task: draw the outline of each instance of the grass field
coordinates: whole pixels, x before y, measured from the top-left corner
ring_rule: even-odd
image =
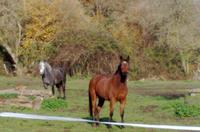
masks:
[[[187,89],[200,88],[200,82],[196,81],[128,81],[129,91],[127,99],[127,104],[125,108],[125,122],[140,123],[157,124],[180,125],[187,125],[198,126],[200,118],[199,116],[193,117],[187,117],[181,118],[176,116],[175,114],[173,105],[177,103],[183,103],[185,102],[197,105],[199,105],[200,95],[192,96],[188,96],[186,91]],[[145,132],[164,132],[172,130],[147,129],[141,128],[133,128],[127,127],[121,130],[118,126],[114,126],[109,130],[105,125],[101,125],[97,128],[93,128],[90,124],[86,123],[76,123],[56,121],[46,121],[13,119],[9,118],[0,118],[0,132],[65,132],[87,132],[91,131],[104,132],[119,132],[123,131],[130,132],[134,131]],[[0,106],[0,111],[7,111],[38,114],[50,115],[70,117],[74,117],[86,119],[90,118],[88,112],[88,97],[87,92],[89,79],[68,79],[67,84],[67,97],[66,101],[67,103],[67,107],[62,109],[54,110],[43,110],[45,109],[35,110],[21,107],[5,106]],[[27,87],[27,89],[43,89],[40,78],[22,77],[0,77],[0,89],[6,89],[15,87],[18,85],[23,85]],[[108,102],[106,102],[103,108],[100,116],[101,120],[107,120],[109,115],[108,111]],[[113,116],[114,121],[120,121],[119,110],[119,104],[116,104],[115,107],[114,118]]]

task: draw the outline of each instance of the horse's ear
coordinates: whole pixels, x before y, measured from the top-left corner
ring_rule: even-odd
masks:
[[[129,55],[126,60],[128,63],[130,59]]]

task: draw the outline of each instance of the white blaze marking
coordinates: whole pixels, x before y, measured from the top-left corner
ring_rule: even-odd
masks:
[[[121,62],[124,64],[127,64],[127,62],[125,61]]]
[[[45,67],[44,62],[40,62],[39,67],[40,65],[40,74],[43,74],[45,69]]]

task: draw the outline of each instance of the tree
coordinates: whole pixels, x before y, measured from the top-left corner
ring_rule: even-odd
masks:
[[[199,29],[200,29],[197,22],[197,18],[198,18],[196,14],[198,14],[196,9],[194,8],[193,1],[183,0],[173,0],[169,1],[166,1],[165,6],[167,7],[166,10],[161,9],[163,10],[160,11],[165,12],[165,16],[161,24],[161,26],[157,34],[159,44],[166,44],[170,46],[172,48],[177,50],[180,56],[181,64],[182,62],[182,67],[186,75],[190,73],[189,67],[190,59],[194,56],[192,56],[194,51],[200,47],[198,40],[199,33]],[[164,5],[162,5],[161,8],[164,8]]]
[[[198,1],[192,0],[169,0],[165,1],[157,0],[147,0],[139,1],[135,1],[130,3],[127,8],[125,12],[126,12],[123,16],[124,20],[137,23],[142,27],[143,38],[143,42],[146,43],[161,45],[165,45],[168,46],[179,54],[181,63],[182,63],[182,68],[186,75],[190,73],[189,67],[190,59],[193,57],[194,51],[200,47],[198,40],[199,35],[199,27],[198,25],[199,21],[198,4],[197,6]]]
[[[12,58],[16,66],[17,71],[20,71],[20,69],[18,57],[18,49],[21,42],[22,36],[22,28],[21,21],[22,17],[20,16],[21,10],[21,0],[15,0],[11,1],[3,0],[0,3],[1,10],[0,11],[0,44],[5,48]]]

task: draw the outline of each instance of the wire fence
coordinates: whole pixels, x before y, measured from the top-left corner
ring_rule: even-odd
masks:
[[[123,126],[134,127],[146,128],[161,129],[176,130],[193,131],[200,131],[200,126],[183,126],[167,125],[163,125],[149,124],[145,124],[129,123],[111,122],[105,122],[95,121],[87,119],[75,118],[68,117],[54,116],[39,115],[33,114],[16,113],[10,112],[0,112],[0,117],[5,117],[14,118],[25,119],[42,120],[57,121],[74,122],[80,122],[85,123],[83,122],[92,123],[97,123],[111,125]]]

